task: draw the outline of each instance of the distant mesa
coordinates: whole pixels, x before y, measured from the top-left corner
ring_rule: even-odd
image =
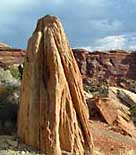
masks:
[[[4,49],[7,48],[5,49],[10,48],[12,47],[4,43],[0,42],[0,49]]]
[[[17,65],[22,64],[24,60],[25,52],[23,49],[12,48],[12,47],[4,43],[1,43],[0,41],[0,67],[4,68],[12,65]]]

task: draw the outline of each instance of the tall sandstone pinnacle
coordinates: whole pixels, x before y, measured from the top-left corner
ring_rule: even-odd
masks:
[[[93,148],[93,144],[91,135],[89,127],[89,115],[83,92],[82,79],[76,62],[66,37],[62,26],[60,21],[56,17],[50,16],[46,16],[38,20],[39,21],[36,28],[33,34],[28,43],[28,47],[25,59],[25,64],[21,91],[20,106],[18,122],[18,135],[25,143],[38,148],[45,152],[49,155],[61,155],[65,151],[70,153],[85,154],[91,155]]]

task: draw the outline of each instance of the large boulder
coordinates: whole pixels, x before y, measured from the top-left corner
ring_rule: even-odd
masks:
[[[95,114],[99,115],[99,120],[102,120],[111,126],[113,130],[117,131],[123,134],[128,135],[134,138],[136,138],[136,128],[132,119],[131,113],[130,110],[131,106],[132,106],[136,105],[135,98],[136,98],[136,94],[135,94],[131,92],[120,88],[114,87],[109,87],[109,93],[107,97],[94,97],[88,101],[88,102],[91,112],[93,108],[95,112]],[[93,115],[92,113],[91,115]]]
[[[36,28],[31,38],[29,39],[27,52],[26,54],[24,71],[22,83],[20,103],[19,117],[18,122],[18,135],[25,143],[38,148],[44,151],[49,155],[59,155],[64,152],[82,154],[87,154],[91,155],[93,143],[89,126],[89,117],[88,108],[85,100],[82,83],[82,78],[75,59],[66,37],[62,26],[60,21],[56,17],[50,16],[45,16],[39,20]]]

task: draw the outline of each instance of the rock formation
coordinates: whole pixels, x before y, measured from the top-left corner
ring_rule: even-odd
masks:
[[[59,20],[55,17],[47,16],[40,19],[34,32],[28,43],[28,47],[25,60],[25,64],[23,78],[22,83],[20,105],[19,115],[18,122],[18,135],[25,143],[38,148],[45,152],[49,155],[59,155],[66,151],[66,152],[78,154],[87,154],[91,155],[92,150],[93,146],[91,134],[90,132],[88,118],[89,120],[89,114],[87,106],[83,92],[82,78],[73,54],[68,42],[61,24]]]
[[[15,49],[3,43],[0,43],[0,134],[10,134],[16,131],[17,114],[18,110],[19,91],[20,83],[20,79],[19,81],[20,74],[18,70],[18,66],[23,63],[24,56],[25,54],[24,50],[20,49]]]
[[[90,111],[93,111],[90,116],[91,118],[94,117],[107,123],[108,124],[109,124],[114,131],[119,132],[124,135],[128,135],[134,138],[136,138],[136,128],[132,119],[131,113],[130,110],[131,106],[136,106],[136,94],[124,89],[114,87],[110,87],[108,97],[93,97],[92,99],[88,99],[88,104]],[[99,119],[98,118],[99,115]]]
[[[25,52],[24,50],[20,49],[13,48],[5,44],[1,43],[0,44],[0,67],[5,68],[11,65],[17,65],[22,64],[24,60]]]
[[[134,52],[129,52],[121,50],[108,51],[104,52],[97,51],[91,52],[84,49],[73,49],[73,51],[74,55],[79,67],[84,83],[90,83],[92,78],[94,78],[98,80],[101,79],[105,79],[106,76],[107,81],[109,81],[110,86],[119,86],[123,88],[128,89],[134,92],[136,92],[136,88],[134,88],[135,83],[134,85],[131,80],[135,80],[136,78],[136,53]],[[24,62],[24,58],[25,54],[24,50],[19,49],[15,49],[3,43],[0,43],[0,66],[3,67],[10,65],[16,64],[20,64]],[[128,79],[128,81],[126,80],[124,79]]]
[[[131,90],[131,88],[129,88],[131,84],[130,81],[125,80],[127,79],[136,80],[136,53],[134,52],[129,52],[121,50],[108,51],[104,52],[100,52],[98,51],[94,52],[90,52],[84,49],[73,49],[74,55],[76,59],[83,78],[84,82],[89,84],[92,78],[99,80],[105,79],[108,81],[109,81],[110,86],[118,86]],[[132,86],[133,88],[133,83]]]
[[[134,52],[129,52],[121,50],[108,51],[104,52],[97,51],[91,52],[84,49],[73,49],[73,51],[74,55],[79,67],[80,71],[81,72],[84,84],[88,84],[91,82],[92,84],[92,78],[97,79],[95,80],[106,79],[108,81],[110,86],[117,86],[136,92],[135,82],[134,84],[132,80],[136,80],[136,53]],[[7,45],[0,43],[0,66],[3,67],[10,65],[16,64],[20,64],[24,62],[24,58],[25,54],[24,50],[11,48]]]

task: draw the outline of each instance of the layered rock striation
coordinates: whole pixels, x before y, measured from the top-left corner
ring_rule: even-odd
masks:
[[[121,50],[116,50],[104,52],[97,52],[99,51],[94,52],[90,52],[86,50],[82,49],[73,49],[74,53],[76,59],[82,75],[85,82],[89,81],[89,78],[94,78],[98,80],[105,79],[109,80],[109,82],[111,86],[118,85],[119,80],[129,79],[131,79],[136,80],[136,53],[134,52],[128,52]]]
[[[36,28],[31,38],[29,39],[27,52],[26,52],[24,72],[23,76],[21,92],[20,106],[18,124],[18,135],[25,143],[38,148],[45,152],[49,155],[59,155],[65,152],[79,154],[91,154],[93,145],[91,134],[89,126],[89,114],[83,91],[82,78],[75,59],[66,37],[62,26],[60,22],[56,17],[50,16],[45,16],[39,20]]]
[[[5,68],[11,65],[19,65],[23,63],[25,54],[25,50],[14,48],[11,47],[5,44],[1,43],[0,44],[0,67]]]
[[[84,83],[88,83],[93,78],[98,80],[105,79],[109,82],[110,86],[120,86],[124,88],[128,88],[131,84],[130,81],[125,81],[125,79],[136,80],[136,53],[134,52],[130,52],[118,50],[103,52],[101,51],[91,52],[84,49],[72,49],[79,68],[82,75],[82,76]],[[0,66],[3,67],[11,65],[16,65],[24,63],[25,51],[21,49],[15,49],[6,45],[2,43],[0,43]]]

